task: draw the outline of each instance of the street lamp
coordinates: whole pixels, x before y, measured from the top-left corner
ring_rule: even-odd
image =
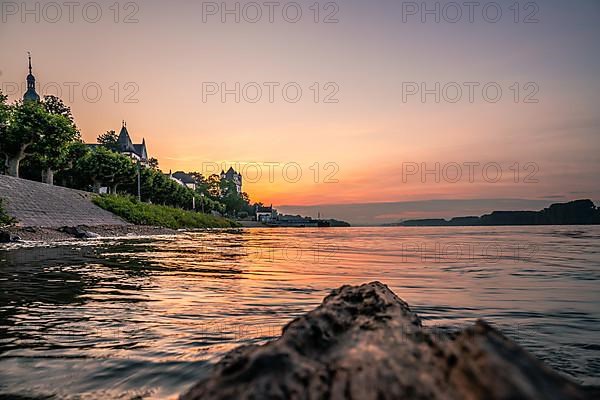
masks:
[[[202,213],[206,212],[204,210],[204,197],[205,197],[204,193],[202,193],[200,194],[201,198]]]
[[[141,170],[140,161],[138,158],[137,163],[137,193],[138,201],[141,202]]]

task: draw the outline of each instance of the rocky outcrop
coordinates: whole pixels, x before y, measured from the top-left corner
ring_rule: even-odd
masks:
[[[14,234],[7,230],[0,230],[0,243],[8,243],[17,242],[21,240],[19,236]]]
[[[62,232],[80,239],[91,239],[100,237],[101,236],[97,234],[84,229],[82,226],[70,227],[65,226],[57,230],[60,232]]]
[[[473,326],[451,337],[432,333],[423,328],[419,317],[385,285],[375,282],[357,287],[345,286],[333,291],[318,308],[293,321],[284,328],[281,338],[261,346],[253,345],[239,348],[226,355],[214,368],[209,375],[182,396],[181,400],[210,399],[355,399],[360,400],[409,399],[455,399],[459,400],[532,399],[592,399],[593,395],[550,369],[485,322],[479,321]]]

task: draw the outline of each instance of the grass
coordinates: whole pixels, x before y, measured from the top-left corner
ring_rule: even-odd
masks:
[[[0,198],[0,225],[7,225],[15,222],[16,221],[5,212],[3,205],[3,199]]]
[[[235,222],[227,219],[206,214],[189,211],[167,206],[156,205],[139,202],[135,199],[128,197],[108,195],[94,197],[93,202],[100,207],[117,215],[127,221],[134,224],[139,225],[159,226],[173,229],[194,228],[229,228],[240,226]]]

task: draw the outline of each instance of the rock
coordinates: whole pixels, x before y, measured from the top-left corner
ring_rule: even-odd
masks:
[[[528,399],[590,399],[594,396],[585,389],[553,371],[485,322],[479,321],[473,326],[451,337],[431,333],[422,327],[418,316],[386,286],[377,281],[357,287],[345,286],[332,292],[319,307],[286,325],[280,338],[261,346],[253,345],[238,348],[229,353],[213,368],[209,374],[182,396],[182,400],[209,399],[354,399],[365,400],[404,399],[467,399],[471,400]]]
[[[92,232],[90,232],[84,229],[80,226],[74,227],[68,227],[66,226],[59,229],[58,230],[65,233],[77,237],[75,238],[84,239],[88,239],[95,238],[99,237],[99,235]]]
[[[83,233],[84,234],[83,238],[88,239],[92,239],[101,237],[100,236],[100,235],[90,231],[84,230]]]
[[[20,241],[21,239],[20,237],[8,231],[4,230],[0,230],[0,243],[10,243]]]

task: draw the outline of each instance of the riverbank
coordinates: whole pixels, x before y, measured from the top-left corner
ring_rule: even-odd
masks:
[[[394,223],[385,224],[382,226],[405,226],[409,227],[424,226],[434,227],[455,226],[523,226],[556,225],[600,225],[600,210],[590,199],[583,199],[564,203],[559,203],[553,204],[549,207],[539,211],[493,211],[492,213],[479,216],[454,217],[449,220],[439,218],[437,219],[422,219],[410,220]]]
[[[7,226],[0,228],[0,243],[5,242],[31,241],[50,242],[77,239],[87,239],[138,236],[175,235],[181,233],[176,230],[162,227],[141,225],[110,225],[88,226],[82,225],[74,227],[49,228],[45,227],[31,227]]]
[[[235,222],[221,217],[170,207],[138,202],[130,197],[110,196],[101,196],[91,193],[8,176],[0,174],[0,242],[31,241],[49,242],[76,239],[86,239],[112,237],[170,235],[177,234],[179,229],[230,228],[240,226]]]

